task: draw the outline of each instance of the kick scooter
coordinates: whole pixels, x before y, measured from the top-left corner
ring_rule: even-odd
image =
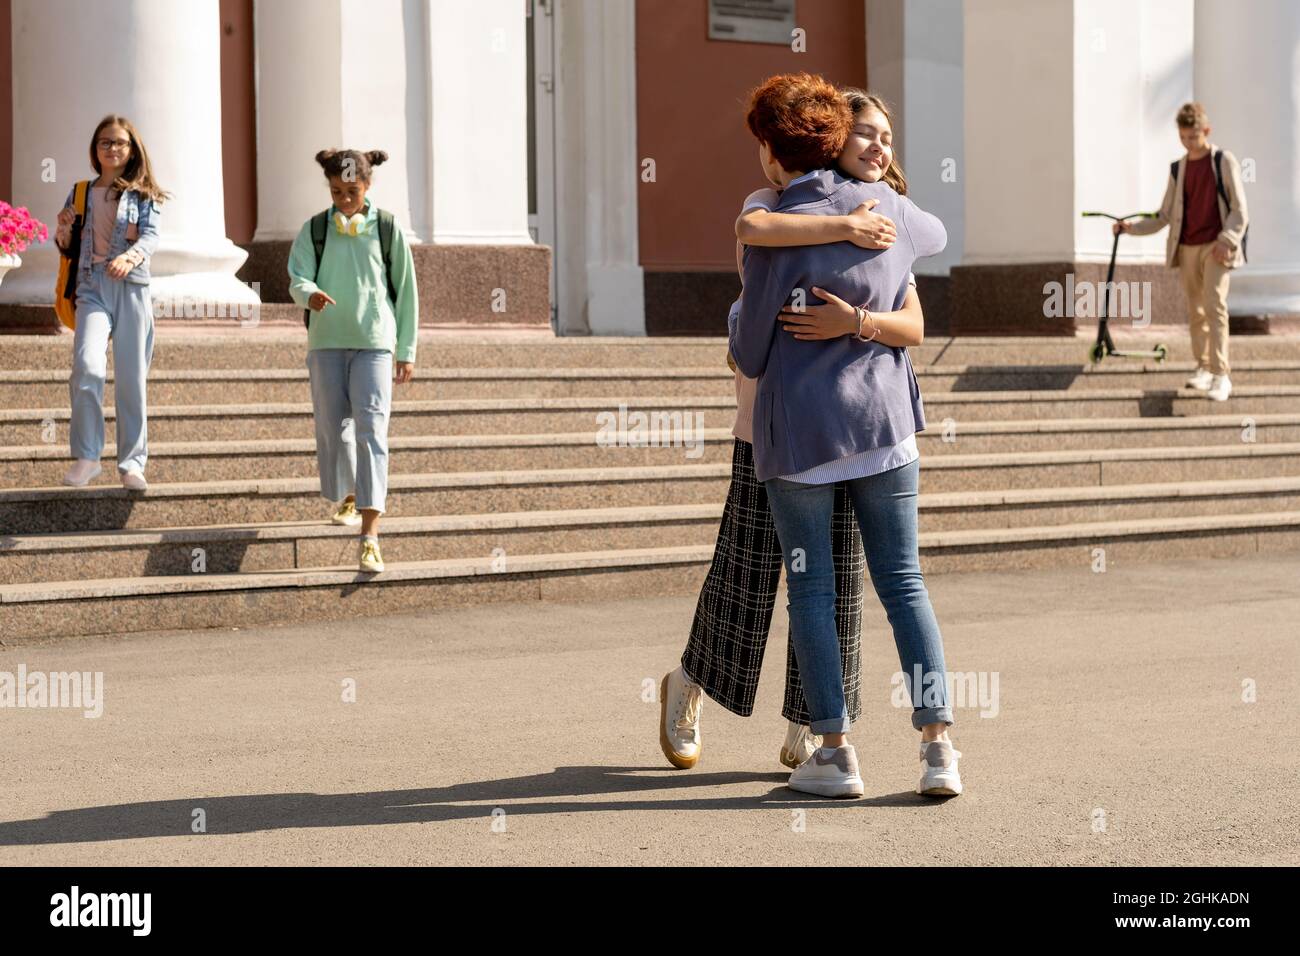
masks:
[[[1110,356],[1130,358],[1151,358],[1158,362],[1164,362],[1169,351],[1164,343],[1157,343],[1153,349],[1149,351],[1116,349],[1108,328],[1110,301],[1119,237],[1120,233],[1115,232],[1106,280],[1105,290],[1098,328],[1097,338],[1089,353],[1090,361],[1095,364]],[[1138,213],[1123,217],[1119,217],[1096,211],[1084,211],[1082,217],[1102,217],[1117,221],[1138,218],[1156,218],[1154,213]]]

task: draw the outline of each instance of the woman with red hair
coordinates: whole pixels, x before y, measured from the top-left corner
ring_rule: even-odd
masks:
[[[864,792],[854,750],[845,737],[849,728],[835,620],[836,597],[831,525],[838,481],[846,488],[860,529],[872,583],[887,612],[913,704],[912,723],[922,733],[920,793],[954,795],[961,790],[954,749],[945,729],[952,723],[941,637],[918,564],[916,503],[920,462],[914,434],[926,427],[921,399],[906,347],[920,342],[920,328],[872,316],[902,302],[914,258],[936,254],[947,242],[942,223],[881,182],[862,182],[828,166],[847,140],[846,104],[829,96],[812,77],[774,77],[754,92],[748,117],[766,177],[784,190],[776,211],[808,216],[848,213],[869,198],[879,199],[882,212],[900,225],[896,242],[884,251],[866,251],[849,244],[747,249],[744,259],[744,296],[730,327],[730,348],[742,373],[758,379],[754,421],[755,475],[764,484],[787,571],[792,638],[811,717],[810,729],[825,742],[790,775],[790,788],[828,796],[860,796]],[[777,328],[783,314],[801,316],[804,302],[814,297],[835,310],[856,301],[857,334],[830,338],[807,334],[784,335]],[[875,156],[876,169],[884,168],[883,156]]]
[[[733,712],[747,717],[752,709],[780,574],[780,549],[763,487],[754,476],[752,414],[756,381],[737,372],[737,413],[731,482],[710,570],[703,587],[681,666],[666,675],[661,685],[660,745],[674,766],[693,767],[700,753],[699,716],[704,692]],[[836,91],[821,78],[806,76],[770,79],[753,94],[760,107],[751,123],[775,122],[797,148],[820,150],[819,161],[844,135],[844,114],[834,99],[840,95],[847,104],[851,123],[836,162],[843,172],[869,183],[882,179],[902,194],[907,182],[894,157],[887,106],[880,99],[855,88]],[[848,215],[806,216],[774,212],[780,196],[771,188],[755,191],[746,200],[736,224],[738,264],[743,242],[761,245],[802,245],[850,241],[866,249],[887,249],[896,239],[892,221],[869,211],[879,201],[871,198]],[[837,590],[836,621],[842,664],[843,690],[851,718],[859,717],[859,649],[864,560],[857,522],[844,486],[838,486],[834,517],[834,557]],[[786,690],[782,714],[790,721],[780,761],[794,769],[822,742],[811,730],[792,641],[788,648]],[[851,305],[831,296],[828,305],[808,307],[785,327],[797,338],[827,339],[857,332],[856,314]],[[914,288],[909,287],[900,312],[874,316],[920,336],[924,318]],[[799,113],[804,102],[812,109]]]

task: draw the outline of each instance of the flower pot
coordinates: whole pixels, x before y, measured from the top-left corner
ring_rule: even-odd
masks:
[[[0,283],[5,275],[9,270],[20,267],[23,262],[19,256],[11,254],[0,254]]]

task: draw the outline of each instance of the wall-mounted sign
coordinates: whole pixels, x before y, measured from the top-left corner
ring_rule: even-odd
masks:
[[[713,40],[725,40],[790,45],[792,31],[796,28],[795,0],[709,0],[708,39]]]

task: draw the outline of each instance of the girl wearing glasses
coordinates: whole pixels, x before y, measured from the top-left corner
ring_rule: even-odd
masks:
[[[117,468],[124,487],[141,491],[147,486],[144,474],[147,456],[146,377],[152,356],[154,323],[150,290],[150,259],[159,244],[159,204],[168,196],[156,182],[144,144],[129,119],[115,114],[104,117],[95,128],[89,147],[90,164],[98,176],[87,190],[85,214],[77,248],[73,250],[73,188],[58,215],[55,242],[65,254],[76,259],[75,328],[70,389],[71,408],[70,449],[75,462],[63,479],[66,485],[84,486],[101,473],[100,460],[105,440],[102,403],[109,341],[114,351]]]

